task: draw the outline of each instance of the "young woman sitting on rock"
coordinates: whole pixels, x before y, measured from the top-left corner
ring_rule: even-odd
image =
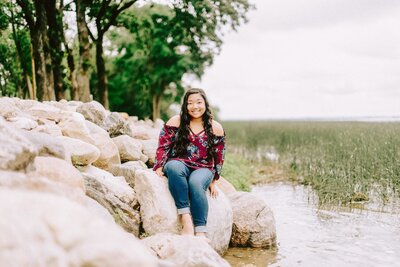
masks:
[[[156,162],[153,169],[158,175],[163,176],[165,174],[168,178],[169,189],[174,199],[183,228],[181,234],[201,236],[205,237],[207,230],[208,203],[206,195],[206,191],[209,187],[211,197],[217,197],[218,193],[215,187],[215,181],[219,178],[224,160],[225,142],[225,135],[222,126],[217,122],[212,119],[212,114],[205,93],[202,89],[189,89],[184,96],[183,102],[180,114],[173,117],[165,124],[160,134],[158,148],[156,154]]]

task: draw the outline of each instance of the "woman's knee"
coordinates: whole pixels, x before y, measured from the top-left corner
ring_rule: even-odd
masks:
[[[186,165],[180,161],[176,160],[171,160],[166,163],[164,167],[164,173],[168,174],[166,175],[173,173],[180,175],[184,175],[186,173],[186,169],[187,169]]]
[[[195,171],[194,171],[191,175],[188,182],[189,186],[192,190],[200,190],[200,189],[204,191],[207,189],[211,182],[213,177],[213,175],[211,171],[207,169],[200,169]]]

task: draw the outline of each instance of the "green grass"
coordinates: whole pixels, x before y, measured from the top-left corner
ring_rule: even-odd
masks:
[[[254,170],[251,166],[250,161],[245,158],[233,153],[227,153],[226,157],[222,172],[222,176],[230,182],[237,190],[246,191],[250,191],[250,184],[251,178],[254,174]]]
[[[256,162],[261,166],[269,163],[266,152],[274,152],[279,154],[279,163],[283,169],[288,170],[288,175],[298,175],[303,183],[311,185],[316,191],[321,202],[335,202],[341,204],[368,198],[372,190],[377,190],[383,202],[393,196],[398,197],[400,190],[400,123],[333,122],[225,122],[224,126],[227,136],[227,153],[228,157],[224,166],[225,176],[237,177],[240,186],[247,185],[242,176],[247,175],[247,184],[250,184],[255,172],[248,166]]]

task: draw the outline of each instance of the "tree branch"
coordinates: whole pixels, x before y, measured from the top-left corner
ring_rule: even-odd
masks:
[[[17,0],[18,5],[21,7],[24,17],[27,22],[30,29],[34,31],[35,23],[34,17],[33,17],[31,8],[29,7],[26,1],[22,0]]]

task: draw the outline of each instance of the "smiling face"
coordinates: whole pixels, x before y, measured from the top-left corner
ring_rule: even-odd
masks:
[[[189,95],[187,103],[187,110],[190,117],[195,118],[201,118],[205,112],[206,110],[206,106],[205,101],[202,96],[198,93],[194,93],[194,94]]]

